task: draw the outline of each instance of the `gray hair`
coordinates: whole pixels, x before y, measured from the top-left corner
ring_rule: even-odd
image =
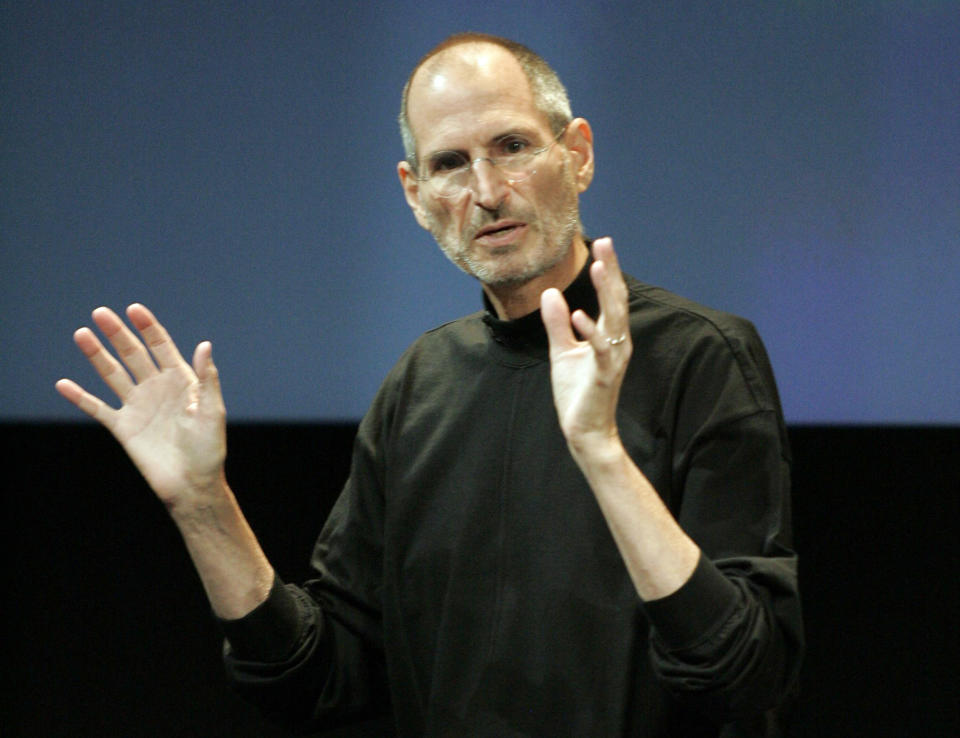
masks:
[[[408,119],[408,97],[412,80],[421,67],[440,52],[458,45],[472,43],[487,43],[506,49],[519,63],[529,83],[536,108],[545,115],[553,133],[557,135],[573,119],[567,91],[556,73],[543,58],[524,45],[501,37],[479,33],[467,32],[453,35],[444,40],[423,57],[408,77],[403,89],[400,112],[398,119],[407,162],[416,170],[416,142]]]

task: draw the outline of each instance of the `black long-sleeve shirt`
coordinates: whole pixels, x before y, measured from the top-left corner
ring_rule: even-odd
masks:
[[[762,345],[751,324],[628,278],[633,354],[622,389],[617,420],[624,446],[703,554],[692,577],[679,591],[658,601],[641,602],[588,484],[567,450],[553,406],[545,332],[538,312],[512,322],[497,320],[488,309],[422,335],[391,371],[357,433],[350,479],[319,537],[312,560],[317,577],[299,587],[276,582],[268,600],[243,620],[227,622],[226,666],[236,688],[280,720],[318,726],[378,707],[390,709],[399,736],[777,736],[777,710],[795,682],[803,641],[794,552],[790,548],[789,451],[774,380]],[[596,316],[596,300],[586,269],[564,293],[569,303]]]

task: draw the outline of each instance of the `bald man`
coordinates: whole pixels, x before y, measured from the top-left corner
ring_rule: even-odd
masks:
[[[142,342],[106,307],[93,318],[127,365],[125,369],[87,328],[76,332],[77,344],[124,403],[115,411],[67,379],[57,384],[62,394],[105,424],[123,444],[179,527],[227,637],[226,662],[234,686],[278,720],[317,728],[382,710],[399,736],[777,736],[783,704],[795,684],[803,640],[789,521],[789,450],[772,373],[759,337],[747,321],[705,308],[621,274],[611,239],[587,240],[580,225],[578,201],[594,174],[593,133],[586,119],[572,117],[565,89],[549,66],[529,49],[498,37],[462,33],[437,46],[413,71],[403,92],[400,121],[406,156],[396,167],[407,203],[450,260],[482,284],[485,310],[422,335],[390,372],[358,430],[349,480],[321,533],[313,555],[314,578],[300,586],[281,583],[247,525],[224,478],[224,411],[209,343],[198,346],[191,366],[184,361],[155,317],[141,304],[127,309]]]

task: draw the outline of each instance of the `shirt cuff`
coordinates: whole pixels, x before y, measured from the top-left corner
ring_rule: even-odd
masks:
[[[275,574],[272,587],[266,600],[242,618],[228,620],[216,618],[236,658],[267,663],[283,662],[294,649],[298,641],[301,628],[300,606],[296,597]]]
[[[740,600],[740,590],[723,575],[721,571],[702,553],[692,576],[675,592],[662,598],[645,602],[644,609],[660,641],[670,650],[682,650],[696,645],[713,634],[729,619]]]

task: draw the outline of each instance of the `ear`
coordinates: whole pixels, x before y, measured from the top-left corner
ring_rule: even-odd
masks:
[[[594,158],[592,129],[587,121],[582,118],[576,118],[570,122],[564,135],[564,142],[566,147],[571,154],[579,193],[583,193],[587,189],[592,181],[594,173]]]
[[[414,170],[408,162],[404,160],[397,163],[397,170],[401,185],[403,189],[405,198],[413,213],[419,225],[429,231],[429,227],[426,221],[423,208],[420,202],[419,189],[419,181]]]

